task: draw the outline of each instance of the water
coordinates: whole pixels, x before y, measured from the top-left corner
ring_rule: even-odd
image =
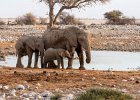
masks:
[[[91,51],[91,58],[92,56],[91,63],[89,64],[85,63],[86,70],[87,69],[104,70],[112,69],[115,70],[134,70],[140,66],[140,52],[127,52],[111,51]],[[17,58],[16,56],[8,56],[7,55],[5,63],[4,61],[0,61],[0,65],[15,67],[16,66],[16,62]],[[76,60],[74,60],[73,64],[73,68],[78,68],[79,66],[79,62],[77,58]],[[25,67],[26,65],[27,67],[27,56],[26,56],[24,57],[23,57],[22,61]],[[65,69],[67,66],[67,61],[65,58],[64,63]],[[34,57],[33,55],[33,58],[32,67],[34,62]],[[39,58],[39,62],[40,63],[40,60]],[[39,64],[39,66],[41,65]]]

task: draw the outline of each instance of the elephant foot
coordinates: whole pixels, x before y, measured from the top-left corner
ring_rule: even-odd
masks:
[[[25,67],[21,64],[16,64],[16,68],[23,68]]]
[[[34,68],[40,68],[38,66],[34,66]]]
[[[72,69],[72,66],[69,66],[65,69]]]
[[[33,68],[31,66],[27,66],[27,68]]]
[[[79,67],[79,70],[85,70],[85,67]]]

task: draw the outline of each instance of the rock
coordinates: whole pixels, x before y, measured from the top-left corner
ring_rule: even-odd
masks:
[[[54,92],[63,93],[63,91],[58,88],[54,90],[56,91]]]
[[[30,94],[29,92],[29,98],[35,100],[39,99],[38,98],[37,96],[39,95],[35,92],[31,92]]]
[[[8,84],[7,86],[3,86],[3,90],[8,90],[9,88]]]
[[[26,93],[23,93],[21,97],[22,98],[28,98],[30,96]]]
[[[25,98],[22,100],[31,100],[29,98]]]
[[[45,90],[42,94],[41,92],[41,96],[45,99],[42,100],[51,100],[49,99],[55,95],[51,92],[46,90],[46,92]]]
[[[6,98],[5,93],[1,94],[0,95],[0,100],[5,100],[5,96]]]
[[[11,94],[9,95],[16,96],[16,90],[14,89],[9,92]]]
[[[3,87],[2,83],[1,85],[0,83],[0,89],[4,88]]]
[[[25,90],[25,86],[23,85],[18,85],[16,88],[16,90]]]
[[[41,84],[39,83],[35,84],[39,87],[41,87]]]
[[[69,94],[59,99],[60,100],[73,100],[74,99],[74,95],[73,94]]]
[[[134,77],[130,77],[130,81],[134,81],[136,79]]]
[[[122,82],[127,82],[127,80],[123,79]]]
[[[97,79],[94,77],[92,77],[92,80],[95,81]]]
[[[125,93],[129,92],[125,89],[122,89],[120,90],[124,93]]]

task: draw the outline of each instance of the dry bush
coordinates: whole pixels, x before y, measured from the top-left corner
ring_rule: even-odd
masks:
[[[47,25],[47,18],[40,18],[40,24],[43,25]]]
[[[81,22],[72,15],[68,14],[70,13],[65,12],[61,13],[61,14],[59,18],[60,18],[60,24],[69,25],[83,25],[83,23]]]
[[[28,13],[24,15],[25,16],[19,17],[16,19],[17,24],[24,25],[22,24],[29,25],[35,25],[37,23],[36,18],[32,13]]]
[[[4,21],[0,20],[0,25],[5,25],[6,23]]]

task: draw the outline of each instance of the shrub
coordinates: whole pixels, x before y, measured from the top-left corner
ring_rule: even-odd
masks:
[[[0,21],[0,25],[5,25],[5,22],[1,20]]]
[[[23,17],[20,17],[16,18],[15,22],[16,21],[18,25],[24,25],[25,24],[24,19]]]
[[[108,89],[92,89],[88,91],[84,94],[81,94],[80,96],[75,99],[76,100],[133,100],[133,98],[129,95],[123,94],[120,92]]]
[[[40,18],[40,24],[42,25],[46,25],[47,23],[47,19],[45,18]]]
[[[121,17],[122,17],[123,13],[118,10],[112,10],[114,11],[106,12],[104,15],[104,17],[108,19],[108,23],[112,24],[116,24]]]
[[[36,18],[32,13],[28,13],[24,15],[25,16],[19,17],[16,19],[17,24],[21,24],[22,26],[22,24],[29,25],[35,25],[36,23]]]
[[[70,15],[70,14],[66,12],[62,12],[59,17],[60,21],[60,24],[71,25],[83,25],[83,23],[81,22],[72,15]]]
[[[135,18],[131,18],[123,16],[123,13],[118,10],[112,10],[114,11],[106,12],[104,15],[104,17],[108,19],[108,20],[107,24],[120,25],[131,24],[129,25],[135,24]]]

